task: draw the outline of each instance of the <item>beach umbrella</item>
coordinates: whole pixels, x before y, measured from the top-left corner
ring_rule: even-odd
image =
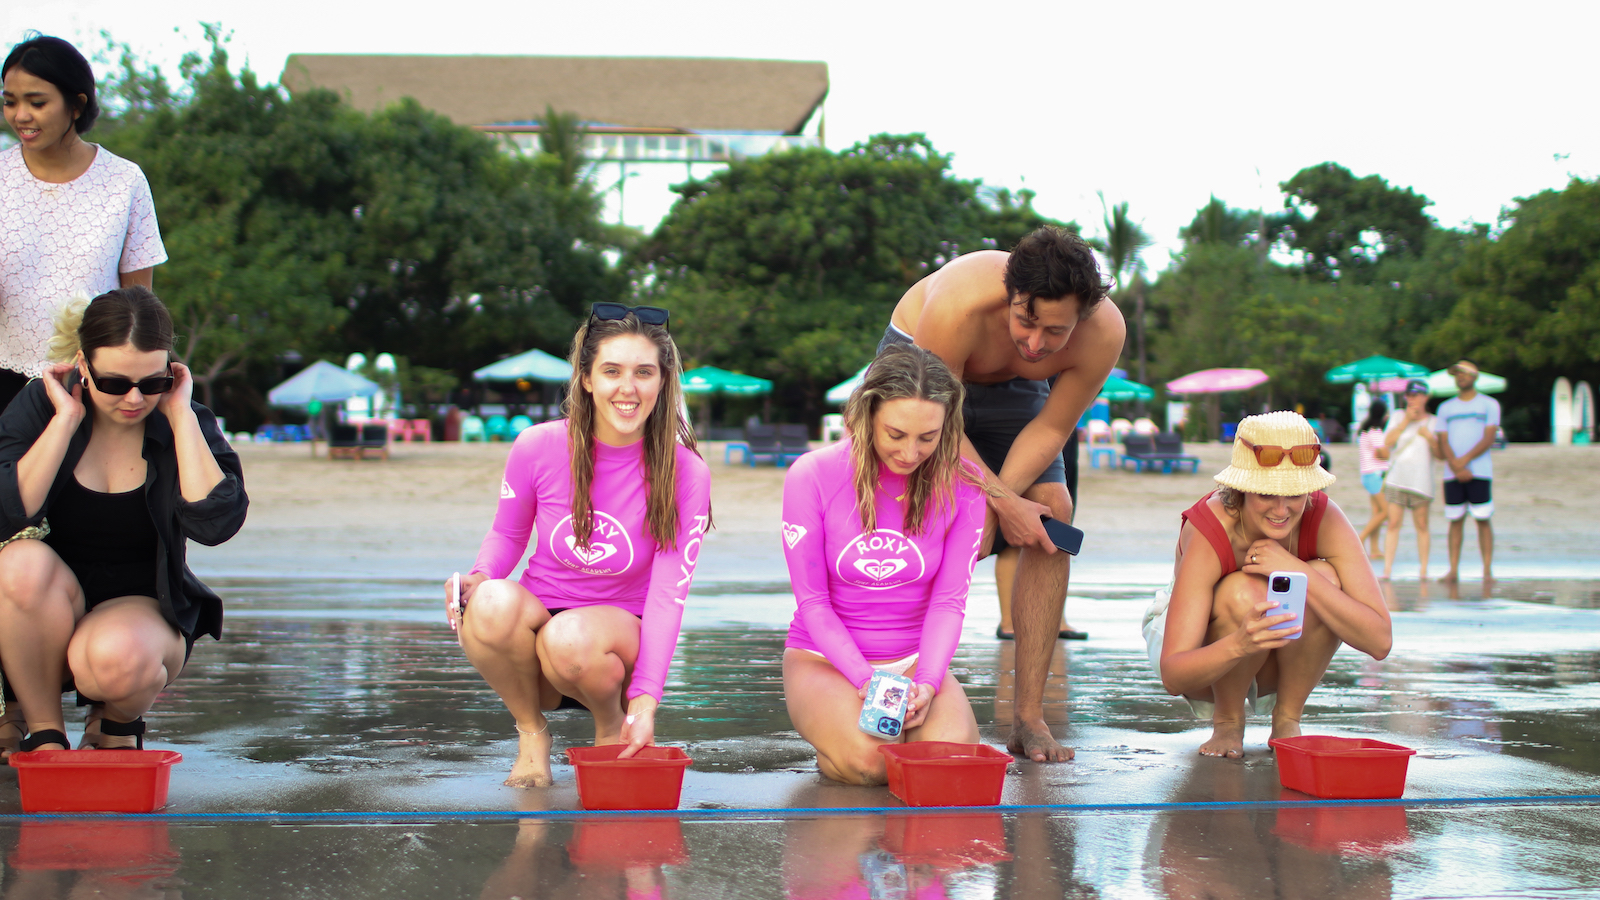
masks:
[[[829,389],[824,396],[829,404],[842,405],[847,402],[850,396],[862,382],[870,363],[860,368],[854,375]]]
[[[1259,369],[1215,368],[1190,373],[1166,384],[1168,392],[1181,394],[1198,393],[1206,394],[1239,391],[1259,386],[1269,380],[1269,376]]]
[[[317,361],[269,391],[269,403],[274,406],[305,406],[312,402],[341,402],[353,397],[370,397],[381,389],[378,384],[360,375],[325,361]]]
[[[756,395],[769,393],[774,385],[770,380],[709,366],[704,366],[684,372],[681,381],[684,393],[697,395],[719,393],[738,395]]]
[[[483,382],[513,382],[524,380],[564,384],[570,381],[572,370],[568,362],[541,350],[533,349],[473,371],[473,380]]]
[[[1154,398],[1155,392],[1151,387],[1131,381],[1116,375],[1111,375],[1097,396],[1102,399],[1113,402],[1119,402],[1133,400],[1150,400]]]
[[[1325,373],[1325,381],[1332,384],[1366,383],[1393,378],[1407,379],[1424,377],[1428,371],[1425,366],[1379,355],[1375,355],[1336,367]]]
[[[1447,397],[1456,396],[1459,392],[1452,375],[1445,368],[1429,373],[1426,377],[1432,397]],[[1507,381],[1503,377],[1480,371],[1474,388],[1481,393],[1489,394],[1500,393],[1506,389]]]

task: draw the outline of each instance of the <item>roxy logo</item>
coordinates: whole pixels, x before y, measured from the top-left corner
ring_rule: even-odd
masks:
[[[901,533],[886,529],[878,529],[868,534],[859,536],[847,544],[836,561],[836,575],[847,583],[876,590],[893,588],[916,581],[925,573],[925,561],[919,548]]]
[[[515,499],[517,496],[507,481],[503,478],[500,488],[500,499],[504,500],[509,499]]]
[[[806,534],[808,530],[803,526],[795,525],[785,522],[782,525],[783,539],[788,548],[793,549]]]
[[[591,575],[614,575],[627,571],[633,563],[634,551],[630,536],[618,520],[606,513],[596,510],[593,514],[593,525],[587,546],[579,543],[572,527],[572,519],[570,515],[559,522],[552,532],[549,542],[550,552],[566,567]]]

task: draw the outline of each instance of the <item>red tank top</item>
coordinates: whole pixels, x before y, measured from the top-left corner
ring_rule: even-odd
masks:
[[[1206,504],[1215,491],[1212,491],[1183,513],[1181,518],[1193,525],[1206,539],[1218,556],[1224,576],[1236,570],[1235,555],[1229,538],[1223,525]],[[1317,539],[1321,520],[1326,510],[1328,499],[1324,492],[1319,491],[1310,495],[1300,526],[1298,557],[1307,561],[1318,558]]]

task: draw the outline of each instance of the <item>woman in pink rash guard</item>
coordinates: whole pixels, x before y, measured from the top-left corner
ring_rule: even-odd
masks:
[[[519,753],[506,785],[551,785],[549,725],[542,711],[580,703],[594,713],[596,745],[625,742],[624,758],[654,741],[654,721],[702,540],[710,523],[709,473],[680,410],[679,355],[666,327],[666,310],[600,302],[574,339],[567,419],[539,424],[518,435],[508,460],[495,519],[470,574],[461,579],[462,613],[446,607],[468,658],[507,705],[519,733]],[[538,536],[520,579],[507,579],[529,546],[530,533]]]
[[[874,362],[846,406],[847,438],[797,460],[784,482],[782,537],[798,609],[790,626],[783,662],[788,715],[801,735],[817,749],[819,770],[830,779],[853,784],[881,784],[887,778],[879,741],[856,727],[867,684],[876,668],[908,676],[915,685],[900,739],[978,742],[977,723],[961,685],[946,669],[960,637],[966,599],[984,520],[983,494],[960,460],[962,387],[936,355],[909,344],[887,348]]]

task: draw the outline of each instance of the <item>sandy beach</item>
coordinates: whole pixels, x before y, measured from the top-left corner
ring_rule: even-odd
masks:
[[[508,444],[396,444],[388,460],[331,461],[302,444],[240,444],[251,505],[248,522],[237,538],[215,549],[191,545],[190,562],[199,574],[230,577],[441,578],[470,566],[493,514]],[[1502,577],[1570,577],[1591,575],[1600,554],[1600,533],[1583,512],[1600,492],[1600,448],[1526,444],[1495,451],[1496,574]],[[1211,475],[1227,465],[1228,446],[1190,444],[1187,451],[1200,458],[1199,474],[1143,473],[1088,465],[1087,453],[1081,454],[1078,524],[1087,534],[1084,552],[1075,565],[1074,584],[1154,585],[1167,580],[1179,513],[1212,487]],[[724,445],[713,442],[701,446],[713,474],[713,531],[696,582],[769,582],[787,580],[778,544],[783,468],[724,465]],[[1368,517],[1368,499],[1360,485],[1354,445],[1330,446],[1337,481],[1329,493],[1359,527]],[[1440,503],[1433,504],[1430,575],[1446,569],[1445,524]],[[1395,574],[1398,579],[1416,578],[1416,537],[1407,517]],[[1463,576],[1473,581],[1479,572],[1475,530],[1467,529]]]

